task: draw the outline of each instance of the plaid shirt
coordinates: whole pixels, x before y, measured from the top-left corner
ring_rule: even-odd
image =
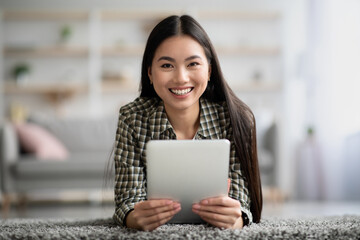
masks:
[[[163,102],[155,98],[137,98],[137,99],[121,108],[120,111],[115,144],[115,198],[116,208],[114,216],[114,220],[121,225],[125,225],[125,217],[134,207],[136,203],[147,199],[146,182],[146,162],[145,145],[150,140],[155,140],[176,139],[176,135],[172,126],[167,117]],[[250,200],[246,182],[242,176],[240,163],[236,156],[230,121],[226,105],[225,103],[213,103],[201,98],[200,101],[200,125],[194,139],[228,139],[231,143],[229,174],[231,180],[231,184],[229,192],[229,197],[240,201],[242,212],[248,216],[250,222],[252,222],[252,215],[250,211]]]

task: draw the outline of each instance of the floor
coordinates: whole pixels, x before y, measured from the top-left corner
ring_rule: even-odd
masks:
[[[263,217],[276,217],[289,218],[302,217],[307,218],[312,217],[327,216],[350,215],[360,215],[360,201],[358,202],[286,202],[282,204],[264,204],[263,213]]]
[[[49,203],[36,203],[28,204],[27,209],[12,207],[8,215],[8,218],[106,218],[111,217],[114,211],[114,206],[110,203],[102,204],[99,202],[92,202],[58,203],[53,202]],[[286,202],[282,204],[264,204],[263,213],[263,217],[275,217],[290,218],[299,217],[308,218],[321,216],[340,215],[349,214],[356,215],[360,215],[360,202]],[[4,218],[3,214],[0,218]]]

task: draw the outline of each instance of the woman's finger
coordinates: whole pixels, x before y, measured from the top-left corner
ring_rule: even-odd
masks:
[[[174,210],[175,210],[180,207],[180,204],[175,202],[169,205],[161,206],[153,208],[146,209],[142,209],[141,212],[144,218],[145,217],[150,217],[161,213],[168,212]]]
[[[137,203],[134,207],[134,210],[130,213],[129,217],[135,221],[134,223],[141,229],[150,231],[165,223],[181,210],[180,204],[171,200],[160,199],[162,200],[156,199],[158,200],[149,200]]]
[[[218,206],[233,207],[239,207],[240,209],[240,205],[239,201],[238,201],[227,196],[219,196],[221,197],[216,197],[205,199],[201,201],[200,202],[201,205],[214,205]]]
[[[226,215],[222,213],[219,211],[213,212],[201,210],[197,211],[194,212],[199,215],[199,216],[207,219],[211,219],[212,221],[225,223],[228,224],[234,223],[239,216],[238,215],[238,214],[233,215],[233,214]],[[241,215],[240,216],[241,218]]]
[[[193,205],[193,212],[199,215],[202,219],[216,227],[225,228],[231,228],[236,225],[239,225],[239,219],[241,219],[242,213],[240,207],[240,202],[227,196],[221,196],[219,197],[209,198],[203,200],[199,203]]]
[[[196,210],[203,212],[207,212],[219,214],[224,215],[232,215],[238,217],[242,216],[241,215],[241,211],[240,208],[236,208],[219,206],[207,205],[203,205],[195,204],[194,206],[193,204],[193,209]]]
[[[173,218],[173,216],[181,210],[180,206],[179,208],[169,211],[161,213],[145,218],[143,224],[147,226],[152,226],[151,228],[160,226],[164,224],[172,218]]]
[[[173,201],[169,199],[157,199],[155,200],[149,200],[140,202],[136,204],[135,203],[134,209],[137,210],[137,209],[142,210],[151,209],[159,207],[166,206],[173,204]]]

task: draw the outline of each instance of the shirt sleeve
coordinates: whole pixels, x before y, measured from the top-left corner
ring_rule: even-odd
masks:
[[[229,193],[229,197],[230,197],[239,201],[241,206],[241,210],[244,215],[245,213],[249,221],[250,224],[253,220],[252,214],[250,210],[250,201],[249,192],[247,186],[247,182],[245,181],[241,171],[241,167],[238,159],[237,158],[235,149],[235,145],[233,141],[231,141],[230,159],[229,174],[229,178],[231,179],[231,183]]]
[[[125,219],[127,215],[134,207],[135,203],[142,201],[146,199],[145,178],[144,167],[140,160],[141,152],[138,145],[134,128],[132,128],[120,114],[116,135],[114,159],[115,165],[115,206],[116,204],[114,219],[119,225],[126,225]]]

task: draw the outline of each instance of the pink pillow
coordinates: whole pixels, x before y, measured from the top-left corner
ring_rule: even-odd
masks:
[[[28,123],[21,124],[16,124],[15,126],[17,134],[18,134],[21,146],[28,152],[33,153],[40,159],[53,160],[63,160],[67,158],[69,154],[65,147],[58,139],[45,129],[36,124]]]

